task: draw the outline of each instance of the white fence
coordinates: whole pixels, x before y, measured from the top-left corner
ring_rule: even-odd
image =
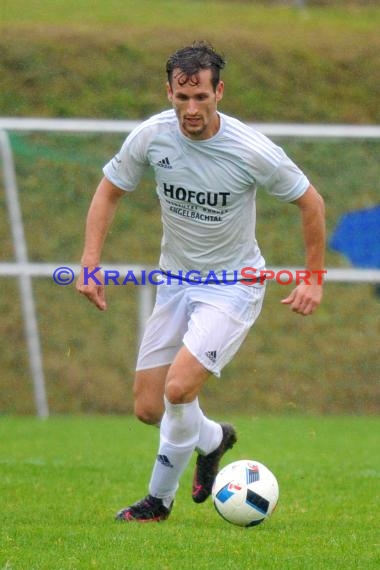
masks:
[[[11,228],[15,259],[15,262],[0,262],[0,276],[14,276],[18,277],[25,333],[29,356],[30,368],[33,382],[36,412],[39,417],[47,417],[49,413],[45,384],[37,319],[32,286],[32,277],[52,277],[54,270],[62,266],[68,266],[78,275],[79,265],[70,263],[29,263],[20,205],[12,151],[7,131],[34,131],[120,133],[127,133],[138,125],[140,121],[88,120],[66,119],[0,118],[0,149],[7,208]],[[376,139],[380,139],[380,126],[374,126],[280,124],[256,123],[251,126],[270,136],[307,138]],[[380,283],[380,270],[337,269],[329,268],[325,277],[326,281],[345,282],[361,282]],[[140,338],[146,319],[152,310],[154,286],[138,287],[139,295],[138,300],[139,336]],[[111,268],[125,274],[131,269],[137,275],[144,269],[150,271],[149,267],[132,265],[126,266],[113,264]],[[272,267],[270,269],[276,273],[281,269]],[[294,273],[298,268],[289,268]]]

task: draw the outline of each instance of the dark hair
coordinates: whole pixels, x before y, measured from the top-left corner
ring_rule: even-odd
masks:
[[[220,70],[224,68],[225,64],[224,58],[216,52],[212,46],[207,41],[196,41],[191,46],[187,46],[178,50],[173,54],[169,58],[166,65],[166,69],[168,80],[170,85],[172,84],[173,72],[175,68],[180,70],[179,82],[181,86],[188,82],[196,86],[199,82],[198,74],[202,69],[210,69],[212,74],[212,84],[215,91],[220,79]]]

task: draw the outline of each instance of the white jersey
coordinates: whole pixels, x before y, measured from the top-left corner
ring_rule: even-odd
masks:
[[[196,272],[204,278],[212,272],[219,278],[237,277],[243,267],[252,267],[258,270],[263,269],[265,264],[255,237],[255,224],[256,220],[255,201],[257,187],[264,187],[268,193],[284,201],[292,201],[300,197],[310,185],[308,179],[280,148],[263,135],[236,119],[220,113],[220,129],[212,138],[194,141],[182,134],[174,109],[153,116],[138,127],[127,137],[120,151],[104,168],[104,174],[114,185],[126,191],[131,191],[135,189],[146,166],[153,167],[156,181],[156,190],[161,204],[163,231],[161,246],[160,269],[175,275]]]

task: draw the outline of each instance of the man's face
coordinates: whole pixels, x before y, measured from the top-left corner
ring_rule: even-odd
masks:
[[[168,99],[172,103],[176,113],[182,133],[191,139],[196,140],[204,140],[212,137],[219,131],[219,117],[217,111],[217,105],[223,95],[224,85],[221,80],[214,92],[211,80],[212,77],[211,70],[207,69],[201,70],[194,78],[181,85],[184,77],[180,69],[175,69],[173,73],[172,85],[167,84]],[[191,80],[196,79],[196,84]]]

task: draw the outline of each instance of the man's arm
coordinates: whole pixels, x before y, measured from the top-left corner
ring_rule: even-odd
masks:
[[[292,291],[288,297],[282,300],[282,304],[289,304],[294,311],[302,315],[308,315],[314,312],[320,303],[322,298],[323,281],[321,272],[324,268],[325,236],[325,212],[323,199],[311,184],[306,192],[298,199],[293,202],[299,207],[301,215],[306,257],[306,268],[311,274],[309,280],[309,284],[303,281]]]
[[[87,267],[89,272],[100,264],[101,253],[105,239],[118,205],[120,198],[126,193],[112,184],[107,178],[103,178],[100,183],[94,195],[88,212],[86,224],[84,249],[81,260],[82,269],[76,284],[76,288],[78,292],[84,295],[101,310],[105,310],[107,307],[105,299],[104,285],[98,285],[93,279],[88,279],[88,283],[84,284],[84,267]]]

